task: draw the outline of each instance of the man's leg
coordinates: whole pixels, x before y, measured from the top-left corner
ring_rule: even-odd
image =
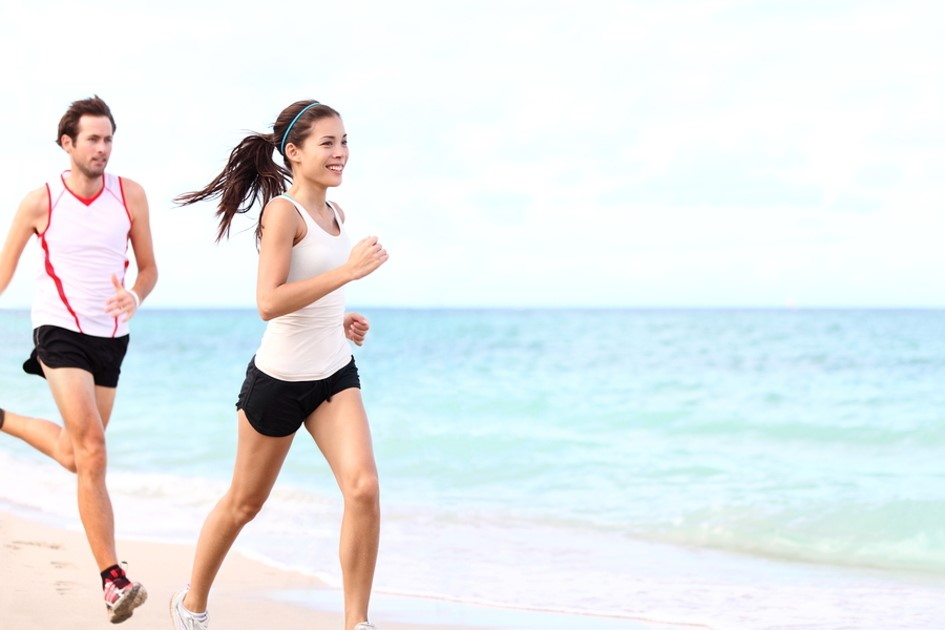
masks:
[[[130,581],[118,565],[115,545],[113,512],[105,481],[107,460],[104,431],[112,410],[116,392],[115,388],[96,386],[90,372],[77,368],[50,368],[43,365],[44,373],[65,425],[59,438],[71,440],[77,478],[77,495],[79,512],[92,553],[102,576],[105,602],[109,620],[113,623],[120,623],[132,616],[134,609],[147,601],[147,593],[140,583]]]
[[[71,472],[76,472],[71,440],[63,427],[53,422],[44,419],[24,416],[8,410],[4,412],[6,420],[2,428],[3,432],[20,439],[54,460]]]
[[[100,403],[109,416],[115,395],[115,389],[96,387],[90,372],[76,368],[50,368],[44,365],[43,369],[51,391],[65,425],[58,439],[71,441],[77,480],[77,495],[79,512],[91,550],[100,571],[117,564],[114,536],[114,523],[112,507],[105,483],[107,458],[104,432],[105,422],[100,411]]]
[[[67,429],[49,420],[21,415],[8,410],[1,410],[6,420],[0,424],[0,431],[20,439],[56,461],[69,471],[76,473],[75,460],[72,439]],[[107,427],[115,400],[116,388],[95,386],[96,403],[103,427]]]

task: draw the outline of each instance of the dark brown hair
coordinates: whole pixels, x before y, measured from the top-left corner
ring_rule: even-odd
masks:
[[[77,137],[79,121],[83,115],[99,117],[104,116],[110,120],[113,134],[116,129],[116,123],[107,104],[96,95],[91,98],[75,101],[70,106],[59,122],[56,143],[61,146],[61,138],[65,135],[69,136],[74,143]]]
[[[273,158],[274,151],[278,151],[282,143],[301,145],[307,137],[318,120],[334,116],[340,118],[340,113],[323,103],[312,106],[315,101],[305,100],[293,103],[281,112],[273,125],[273,132],[268,134],[254,133],[244,138],[231,152],[228,160],[222,171],[201,190],[181,194],[175,198],[175,202],[182,206],[220,197],[216,215],[219,219],[216,241],[228,236],[234,215],[248,212],[257,202],[261,201],[261,210],[256,229],[257,241],[261,236],[262,212],[270,201],[287,190],[292,178],[290,162],[283,156],[283,165],[277,165]]]

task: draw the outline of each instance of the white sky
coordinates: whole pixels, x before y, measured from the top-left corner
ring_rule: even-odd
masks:
[[[149,303],[162,306],[253,306],[256,256],[248,217],[230,242],[214,246],[213,206],[174,208],[171,198],[209,182],[245,130],[267,131],[281,108],[301,98],[319,98],[342,112],[353,150],[343,185],[329,194],[347,210],[352,237],[378,234],[392,256],[387,266],[347,289],[351,306],[945,306],[945,36],[945,3],[914,1],[755,1],[670,0],[310,2],[210,0],[34,2],[0,8],[0,115],[9,129],[0,149],[0,221],[5,231],[22,196],[68,165],[65,154],[53,143],[57,122],[71,101],[98,93],[111,105],[118,126],[110,170],[141,182],[148,193],[161,279]],[[29,305],[35,252],[31,245],[0,307]]]

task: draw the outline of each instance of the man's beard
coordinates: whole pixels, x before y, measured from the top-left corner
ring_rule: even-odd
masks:
[[[90,179],[93,179],[101,176],[104,172],[107,165],[107,163],[100,165],[102,166],[90,167],[80,164],[76,164],[76,168],[82,173],[82,175]]]

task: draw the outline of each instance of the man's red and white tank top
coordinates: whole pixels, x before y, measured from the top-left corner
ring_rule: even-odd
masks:
[[[47,324],[98,337],[116,337],[128,334],[128,325],[118,317],[111,317],[105,312],[106,300],[116,293],[110,277],[114,274],[123,285],[128,262],[127,253],[132,220],[125,201],[120,177],[107,173],[103,174],[103,188],[92,199],[81,198],[67,188],[65,181],[70,171],[66,171],[58,178],[46,184],[49,196],[48,227],[38,236],[41,259],[31,314],[33,329]]]

